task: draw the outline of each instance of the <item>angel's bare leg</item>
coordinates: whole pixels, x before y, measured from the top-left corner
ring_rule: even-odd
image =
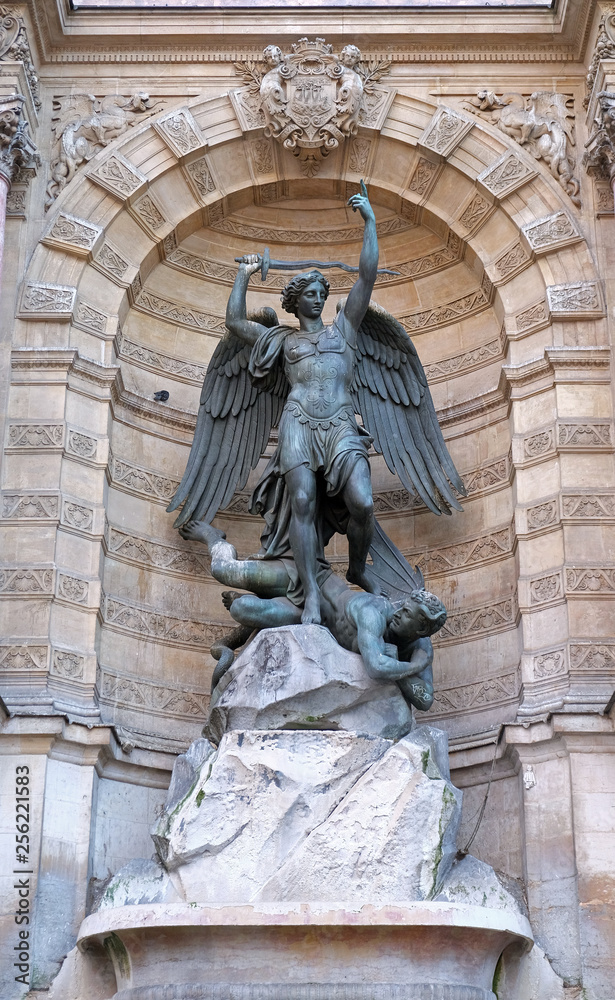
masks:
[[[289,532],[292,553],[305,594],[304,608],[301,619],[304,624],[321,624],[320,595],[316,576],[317,566],[318,542],[315,522],[316,500],[316,476],[304,465],[291,469],[284,477],[288,488],[291,507],[291,514]]]
[[[372,540],[374,528],[373,501],[370,472],[367,459],[359,458],[344,488],[343,499],[349,514],[347,530],[349,557],[349,565],[347,579],[369,593],[380,594],[380,590],[366,568],[366,560]]]
[[[238,560],[235,547],[225,540],[224,533],[207,522],[191,520],[178,529],[183,538],[204,542],[208,547],[211,558],[211,573],[217,581],[229,587],[236,587],[254,592],[265,598],[271,598],[285,595],[290,583],[288,574],[282,562],[277,560]]]

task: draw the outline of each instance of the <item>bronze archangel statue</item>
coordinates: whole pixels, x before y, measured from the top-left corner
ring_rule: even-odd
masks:
[[[318,269],[295,276],[284,289],[281,300],[284,309],[298,318],[299,329],[281,324],[272,308],[248,317],[245,297],[250,276],[264,266],[262,254],[243,256],[226,310],[227,333],[214,352],[203,385],[195,435],[185,474],[168,510],[184,506],[175,523],[184,536],[214,544],[220,536],[209,524],[244,484],[264,452],[272,427],[279,426],[278,445],[252,496],[251,512],[265,516],[259,556],[242,562],[235,553],[217,561],[220,582],[249,589],[263,599],[278,601],[276,614],[261,607],[261,625],[326,622],[341,643],[344,630],[326,610],[332,599],[346,605],[348,595],[329,594],[331,569],[324,556],[324,547],[336,531],[347,535],[349,554],[348,580],[379,600],[402,599],[419,590],[424,595],[422,616],[429,618],[429,600],[419,571],[413,571],[374,519],[368,450],[371,443],[383,455],[389,469],[436,514],[461,509],[457,497],[466,493],[444,443],[424,371],[412,342],[401,325],[383,309],[369,302],[379,268],[375,217],[362,181],[361,192],[349,198],[349,205],[360,212],[365,224],[357,279],[332,324],[324,326],[321,316],[330,285]],[[227,598],[234,618],[249,632],[259,615],[234,593]],[[432,620],[443,624],[443,605],[431,603]],[[380,642],[391,622],[380,628]]]

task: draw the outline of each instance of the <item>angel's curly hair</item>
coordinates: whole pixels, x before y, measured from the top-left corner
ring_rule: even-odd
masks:
[[[298,315],[297,308],[298,299],[306,288],[315,281],[320,282],[325,292],[325,296],[328,297],[330,285],[327,279],[317,269],[297,275],[284,287],[281,297],[282,306],[284,310],[296,316]]]

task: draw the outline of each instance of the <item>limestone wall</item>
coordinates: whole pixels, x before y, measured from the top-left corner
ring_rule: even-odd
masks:
[[[425,368],[445,438],[468,491],[463,513],[437,519],[404,490],[377,455],[372,459],[376,512],[385,529],[448,607],[449,620],[435,642],[435,704],[425,718],[451,735],[453,781],[464,788],[463,845],[473,831],[490,777],[494,778],[473,853],[526,885],[535,932],[560,976],[595,1000],[606,1000],[612,823],[607,820],[615,656],[611,608],[615,589],[615,489],[611,377],[613,204],[608,180],[581,165],[601,92],[612,87],[615,46],[594,52],[611,10],[570,4],[552,12],[358,12],[351,32],[339,11],[235,13],[224,22],[215,12],[71,12],[36,1],[21,15],[31,55],[0,48],[0,93],[24,92],[28,122],[42,160],[37,169],[15,175],[9,196],[1,310],[0,422],[3,426],[0,597],[0,691],[11,717],[4,723],[6,752],[28,760],[40,808],[33,830],[41,914],[60,904],[67,920],[37,945],[41,987],[71,946],[91,890],[129,858],[148,854],[148,830],[163,799],[174,756],[199,734],[207,712],[212,665],[208,649],[229,623],[202,547],[179,539],[165,508],[185,467],[205,368],[220,338],[237,255],[270,246],[273,258],[357,261],[362,231],[346,202],[364,177],[378,218],[382,265],[401,272],[378,280],[373,298],[399,318],[413,339]],[[380,64],[384,108],[307,177],[298,158],[272,141],[243,103],[246,67],[271,40],[286,48],[304,33],[324,34],[337,50],[352,39],[372,68]],[[509,94],[519,94],[519,114],[545,114],[547,93],[565,157],[560,171],[501,122]],[[217,520],[243,555],[258,548],[259,524],[247,514],[247,494],[262,465]],[[265,284],[252,278],[250,303],[277,307],[286,274],[272,270]],[[350,287],[347,274],[332,270],[327,319]],[[329,552],[336,570],[345,572],[344,539],[336,539]],[[2,776],[10,800],[14,759]],[[87,160],[79,162],[78,136],[86,136]],[[152,399],[163,388],[169,402]]]

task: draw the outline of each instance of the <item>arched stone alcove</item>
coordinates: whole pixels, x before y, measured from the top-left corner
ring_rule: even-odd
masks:
[[[362,233],[345,202],[364,176],[378,216],[383,263],[401,274],[378,281],[374,298],[403,321],[426,368],[447,444],[469,490],[464,513],[437,519],[415,503],[375,458],[376,507],[386,529],[449,607],[449,619],[437,642],[436,702],[430,716],[454,736],[489,730],[525,711],[530,716],[550,704],[583,701],[583,683],[569,673],[587,630],[564,575],[565,553],[583,549],[577,526],[584,503],[578,452],[594,451],[593,461],[610,448],[607,356],[601,289],[576,213],[557,184],[522,150],[485,124],[408,97],[396,97],[380,134],[361,135],[329,155],[316,178],[303,178],[297,160],[260,135],[244,137],[227,96],[180,108],[171,131],[168,115],[152,119],[102,151],[59,197],[23,283],[13,358],[15,399],[27,406],[27,426],[47,428],[50,444],[29,449],[21,482],[40,508],[25,532],[17,516],[12,550],[16,567],[35,559],[45,600],[34,615],[17,596],[12,606],[16,624],[42,651],[27,679],[47,690],[50,704],[89,716],[98,714],[144,741],[174,749],[198,735],[207,707],[209,646],[227,620],[202,552],[177,538],[165,507],[183,470],[192,434],[200,382],[220,336],[236,255],[270,245],[274,258],[357,260]],[[245,495],[239,494],[221,518],[230,538],[246,553],[254,549],[259,527],[247,518]],[[253,283],[252,302],[276,305],[285,273],[272,271],[265,284]],[[350,285],[342,271],[331,271],[330,311]],[[162,387],[171,392],[168,404],[154,403],[153,392]],[[15,683],[15,698],[23,700],[23,670]],[[331,556],[343,567],[342,541]]]

